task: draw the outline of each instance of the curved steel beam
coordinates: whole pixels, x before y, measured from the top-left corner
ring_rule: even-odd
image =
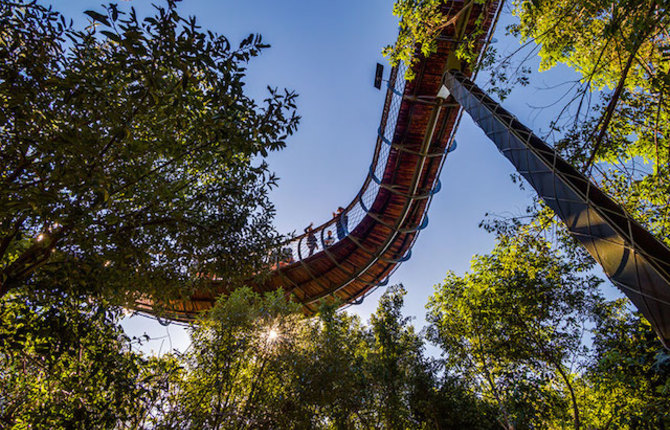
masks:
[[[489,97],[458,70],[445,73],[443,82],[453,96],[514,166],[565,224],[571,235],[581,243],[601,266],[611,281],[622,290],[649,321],[666,348],[670,345],[670,249],[633,219],[621,206],[612,199],[507,111]]]

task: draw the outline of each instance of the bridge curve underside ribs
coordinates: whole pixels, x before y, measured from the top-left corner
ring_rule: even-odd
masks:
[[[482,51],[499,10],[499,0],[478,4],[471,0],[446,1],[444,7],[449,16],[456,17],[455,24],[446,28],[439,39],[436,52],[421,60],[414,68],[415,80],[405,82],[403,70],[393,69],[390,79],[371,168],[360,191],[344,211],[350,227],[347,236],[328,247],[325,235],[328,230],[335,232],[338,228],[336,220],[332,220],[314,229],[318,250],[311,255],[306,234],[296,238],[287,245],[286,250],[291,257],[284,264],[278,259],[272,263],[277,267],[263,284],[251,283],[254,290],[261,292],[282,289],[303,305],[304,313],[313,314],[322,300],[336,300],[343,304],[353,303],[387,280],[395,268],[406,259],[419,231],[428,224],[426,214],[433,194],[439,189],[439,176],[460,115],[460,108],[454,104],[446,104],[436,97],[441,86],[442,77],[454,60],[454,54],[459,40],[476,29],[483,29],[476,47]],[[219,293],[225,293],[225,286],[220,286],[217,294],[204,292],[193,295],[190,300],[176,302],[162,308],[162,315],[178,321],[191,321],[199,312],[210,308]],[[136,310],[152,313],[156,310],[150,300],[136,302]]]
[[[670,249],[640,225],[618,204],[609,197],[584,175],[562,158],[555,151],[488,96],[463,74],[457,71],[445,75],[444,83],[453,97],[483,130],[503,154],[530,184],[566,225],[571,235],[581,243],[601,266],[611,281],[627,295],[633,303],[648,320],[666,347],[670,346]]]

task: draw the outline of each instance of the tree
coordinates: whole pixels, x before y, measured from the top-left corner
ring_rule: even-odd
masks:
[[[493,424],[486,406],[476,397],[465,391],[463,380],[443,373],[441,368],[435,360],[424,356],[425,340],[423,336],[416,333],[408,317],[403,316],[401,312],[406,292],[405,287],[401,284],[392,287],[381,297],[376,312],[371,316],[369,329],[368,352],[365,362],[369,399],[366,408],[371,420],[365,427],[384,428],[488,429]]]
[[[270,223],[275,211],[266,194],[276,181],[263,159],[270,151],[285,147],[285,138],[296,129],[295,94],[270,88],[268,96],[259,106],[243,92],[246,63],[267,47],[259,35],[250,35],[235,49],[224,36],[201,30],[194,18],[181,18],[174,0],[155,7],[155,15],[140,19],[133,8],[124,12],[112,3],[100,12],[87,11],[92,24],[84,30],[73,29],[61,14],[34,2],[1,0],[0,5],[0,150],[0,296],[18,288],[68,287],[52,280],[58,277],[78,278],[77,288],[104,293],[116,303],[128,303],[141,294],[163,299],[181,296],[197,288],[205,288],[213,275],[232,285],[263,271],[263,257],[280,240]]]
[[[91,302],[72,297],[12,295],[0,302],[0,428],[73,429],[86,429],[139,428],[135,424],[142,421],[150,412],[165,386],[165,382],[179,366],[169,358],[146,358],[131,349],[140,339],[129,339],[118,325],[121,313],[106,306],[99,301]]]
[[[293,401],[293,362],[291,358],[301,339],[303,315],[299,314],[297,305],[287,301],[282,290],[261,296],[245,287],[236,290],[227,297],[220,298],[208,317],[198,322],[192,334],[193,341],[190,352],[185,357],[187,366],[178,388],[172,395],[162,423],[163,428],[187,429],[260,428],[287,427],[286,419],[305,419],[298,413],[302,406]]]
[[[419,351],[423,344],[399,314],[402,296],[398,291],[386,294],[370,328],[363,328],[357,318],[336,314],[334,305],[325,305],[315,319],[307,319],[297,312],[298,308],[279,291],[262,296],[242,287],[219,301],[207,319],[200,322],[193,334],[193,347],[187,358],[189,364],[180,389],[176,391],[166,421],[171,428],[389,428],[417,425],[410,417],[410,370],[421,365]]]
[[[492,254],[473,257],[470,272],[461,277],[451,271],[427,304],[430,338],[441,347],[445,355],[446,370],[466,378],[473,390],[497,408],[501,425],[507,429],[532,428],[543,423],[563,423],[571,419],[574,428],[580,428],[580,406],[575,387],[576,374],[572,369],[582,358],[582,339],[589,316],[589,309],[600,301],[596,288],[602,281],[578,268],[579,262],[572,262],[569,254],[562,254],[559,249],[553,249],[533,226],[519,226],[500,233]]]
[[[446,351],[445,370],[469,379],[469,388],[497,406],[504,427],[563,426],[570,419],[575,427],[665,428],[662,410],[667,410],[666,356],[644,323],[617,304],[601,302],[594,290],[599,281],[587,274],[592,262],[559,227],[555,242],[562,251],[553,250],[547,241],[539,240],[518,224],[501,235],[492,255],[474,257],[472,271],[460,278],[451,272],[430,302],[431,336]],[[569,100],[549,127],[557,136],[556,147],[575,164],[590,170],[596,181],[650,231],[669,244],[670,218],[668,191],[670,151],[669,47],[667,2],[652,0],[610,1],[605,2],[522,0],[511,5],[520,22],[507,28],[526,45],[531,45],[531,52],[516,70],[529,71],[522,64],[538,49],[542,71],[563,64],[573,68],[580,77],[569,94],[561,96]],[[394,61],[414,62],[419,46],[423,55],[432,51],[442,28],[450,24],[452,16],[445,12],[447,2],[398,0],[394,12],[401,17],[401,34],[396,45],[385,50]],[[503,97],[509,90],[499,85],[529,83],[528,76],[508,76],[509,58],[489,59],[493,82]],[[552,214],[540,205],[530,209],[532,221],[530,231],[539,236],[542,229],[555,228]],[[589,332],[586,320],[595,322],[593,351],[585,347],[581,335]]]
[[[369,381],[372,386],[370,411],[375,411],[373,418],[374,427],[395,428],[403,428],[414,427],[418,425],[412,406],[412,381],[417,372],[421,372],[424,362],[422,341],[409,323],[409,318],[402,316],[401,310],[406,292],[402,285],[391,287],[380,299],[378,308],[370,320],[370,349],[367,369]]]
[[[580,74],[585,83],[583,92],[608,87],[613,90],[603,114],[593,130],[591,137],[596,137],[595,145],[587,163],[593,162],[596,155],[604,155],[607,151],[597,154],[612,120],[616,107],[626,91],[632,99],[641,96],[654,98],[653,107],[647,112],[650,119],[658,116],[651,113],[661,113],[664,93],[670,84],[665,50],[670,39],[666,29],[670,21],[665,2],[654,0],[635,0],[615,1],[611,0],[602,2],[566,2],[521,1],[516,4],[515,12],[520,18],[519,24],[513,27],[512,31],[520,36],[522,41],[531,39],[539,45],[540,69],[546,70],[560,63],[568,65]]]
[[[158,428],[205,428],[322,428],[491,428],[486,409],[452,377],[441,381],[434,361],[423,356],[424,342],[401,313],[404,289],[391,289],[383,297],[369,327],[362,325],[357,317],[337,312],[334,305],[323,305],[316,317],[309,319],[297,313],[297,308],[279,291],[262,296],[246,288],[242,288],[219,300],[208,318],[200,321],[193,331],[193,347],[185,357],[184,370],[168,395]]]
[[[624,301],[616,301],[598,308],[596,315],[596,328],[593,343],[593,356],[584,374],[584,381],[587,386],[585,397],[589,397],[587,418],[593,428],[646,429],[662,429],[670,427],[670,421],[667,412],[670,407],[670,357],[657,338],[648,322],[639,315],[631,313]]]
[[[339,312],[334,304],[324,306],[316,317],[307,320],[281,291],[262,295],[243,287],[220,299],[208,315],[192,326],[193,345],[184,353],[169,352],[159,357],[145,357],[132,348],[140,339],[128,339],[118,325],[120,311],[101,300],[86,300],[82,297],[10,293],[0,305],[0,428],[214,429],[231,428],[382,428],[493,429],[490,408],[466,389],[463,380],[443,373],[435,360],[423,356],[424,341],[401,314],[404,290],[394,288],[386,293],[370,325],[362,325],[358,317]]]
[[[368,402],[371,385],[366,373],[366,364],[369,359],[367,328],[362,324],[357,316],[337,311],[337,304],[323,304],[315,318],[306,322],[302,353],[295,355],[296,378],[295,383],[295,401],[304,405],[313,418],[309,427],[314,428],[366,428],[370,425],[366,418],[369,408]]]
[[[400,18],[400,28],[398,37],[394,45],[387,46],[383,52],[394,66],[402,62],[407,65],[406,78],[410,80],[414,78],[413,66],[417,64],[420,56],[426,57],[435,52],[437,48],[437,40],[449,26],[456,26],[457,21],[472,10],[473,6],[477,5],[485,9],[495,3],[487,0],[471,0],[465,3],[456,13],[452,13],[452,8],[448,6],[446,0],[398,0],[394,2],[393,13]],[[483,33],[481,26],[486,15],[481,13],[477,16],[475,29],[472,33],[463,35],[463,40],[458,45],[455,52],[456,56],[470,67],[474,67],[479,54],[478,48],[476,41]]]
[[[511,27],[512,33],[518,35],[523,42],[530,41],[537,45],[541,70],[547,70],[561,64],[567,65],[577,72],[580,78],[559,117],[571,112],[573,119],[555,121],[551,128],[564,132],[556,146],[575,163],[587,168],[598,162],[603,166],[597,170],[596,178],[603,189],[614,197],[649,230],[667,243],[670,220],[668,216],[668,167],[670,163],[670,100],[668,96],[670,85],[668,49],[670,16],[666,2],[651,0],[634,0],[597,2],[569,1],[550,2],[525,0],[515,3],[514,11],[520,21]]]

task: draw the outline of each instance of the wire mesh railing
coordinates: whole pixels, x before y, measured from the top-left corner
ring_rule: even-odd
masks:
[[[334,213],[332,218],[316,227],[309,227],[305,229],[304,233],[289,240],[271,255],[269,261],[272,269],[276,269],[294,264],[307,259],[319,252],[324,250],[347,237],[366,216],[373,204],[380,190],[380,182],[384,175],[386,169],[398,117],[403,98],[405,83],[405,66],[401,64],[392,70],[387,87],[387,94],[373,159],[362,187],[351,203],[345,207],[341,207]]]
[[[406,82],[404,78],[406,66],[402,64],[397,68],[393,68],[388,84],[387,94],[373,159],[361,190],[347,207],[343,208],[328,221],[288,241],[274,257],[272,267],[276,269],[301,262],[323,250],[346,238],[369,213],[380,191],[387,168],[392,168],[387,161],[392,151],[398,116],[403,101]],[[398,263],[405,261],[411,256],[411,249],[418,237],[418,232],[428,225],[427,211],[431,204],[433,195],[440,189],[439,177],[448,153],[455,149],[454,135],[458,125],[453,128],[446,145],[447,149],[439,161],[439,166],[424,207],[421,221],[418,226],[407,231],[399,230],[404,233],[412,233],[406,254],[394,256],[390,259],[382,259],[390,265],[383,279],[378,279],[372,288],[366,281],[360,293],[353,295],[360,298],[354,304],[358,303],[379,286],[387,285],[389,278],[398,267]],[[482,47],[478,64],[490,40],[493,25],[488,31]],[[456,2],[450,5],[446,14],[450,17],[456,3],[462,8],[462,2]],[[460,122],[461,113],[460,109],[455,123]],[[496,20],[500,10],[498,5],[495,12]],[[407,196],[411,199],[417,196]]]
[[[433,104],[433,116],[424,118],[434,125],[440,116],[440,109],[456,107],[444,104],[439,108],[434,95],[415,95],[416,86],[405,87],[405,64],[391,70],[373,158],[361,189],[348,206],[340,208],[330,219],[318,226],[306,228],[304,233],[290,239],[268,256],[267,263],[278,279],[272,286],[282,285],[298,299],[309,311],[313,304],[327,297],[340,297],[352,304],[357,304],[378,287],[387,285],[390,277],[403,261],[408,259],[419,232],[428,225],[427,212],[433,196],[440,188],[439,176],[446,159],[446,154],[455,148],[453,137],[461,115],[460,109],[455,124],[450,125],[450,134],[446,142],[440,138],[440,153],[429,153],[435,128],[428,127],[420,150],[410,149],[397,133],[399,115],[402,109],[402,121],[412,120],[414,104]],[[350,254],[359,259],[355,264],[343,264],[344,253],[332,251],[327,249],[348,238],[347,247],[351,245],[365,252]],[[212,300],[208,297],[192,301],[191,305],[175,311],[177,319],[189,320],[198,312],[208,307],[200,304]],[[445,14],[456,18],[462,10],[473,7],[474,1],[454,0],[446,4]],[[407,187],[395,184],[398,163],[405,163],[405,179],[412,179]],[[381,225],[391,229],[390,235],[384,227],[373,241],[376,245],[366,242],[368,227]],[[334,276],[337,280],[329,279],[321,262],[324,256],[338,269]],[[439,41],[451,44],[449,49],[454,49],[463,34]],[[388,197],[395,203],[393,216],[386,212]],[[300,265],[304,270],[296,276],[282,268],[297,269]],[[410,178],[407,170],[414,161],[416,166]],[[484,51],[491,35],[489,27],[486,41],[482,41]],[[425,183],[426,175],[430,176],[430,183]],[[338,292],[347,287],[344,296]],[[498,4],[497,0],[491,0],[491,4]],[[439,163],[435,172],[435,160]],[[366,220],[365,229],[361,223]],[[145,308],[152,308],[151,302]],[[379,195],[383,187],[385,192]]]

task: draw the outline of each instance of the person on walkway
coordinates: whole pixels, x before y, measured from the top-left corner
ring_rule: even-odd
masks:
[[[306,243],[309,250],[309,256],[313,255],[316,249],[318,249],[317,239],[314,233],[313,228],[313,221],[312,223],[304,229],[304,231],[307,235]]]
[[[283,265],[289,265],[294,263],[295,262],[292,249],[289,247],[284,247],[281,252],[282,254],[282,261],[280,262],[280,266],[282,265],[281,263],[283,263]]]
[[[348,235],[348,215],[344,214],[344,208],[338,207],[337,211],[333,215],[336,221],[336,228],[338,240],[341,240]]]
[[[335,240],[332,234],[332,231],[330,230],[327,231],[327,236],[324,240],[324,248],[332,246],[334,244]]]

